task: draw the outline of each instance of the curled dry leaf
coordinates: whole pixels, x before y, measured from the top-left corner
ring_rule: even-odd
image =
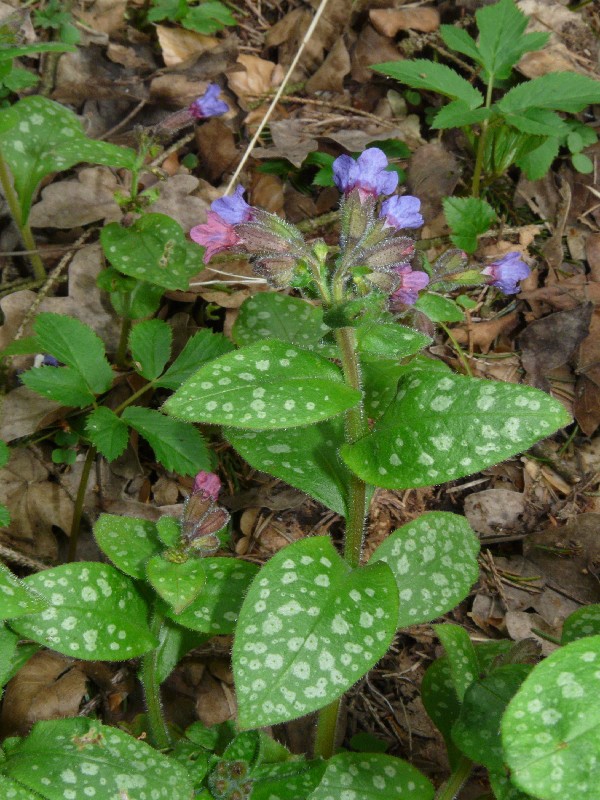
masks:
[[[238,57],[238,62],[246,71],[234,72],[228,76],[228,86],[238,99],[241,107],[246,111],[256,101],[257,97],[268,94],[280,84],[284,72],[273,62],[250,54],[243,54]]]
[[[97,166],[81,169],[75,179],[54,182],[42,190],[41,200],[32,207],[30,218],[30,225],[35,228],[49,228],[70,229],[103,220],[107,223],[119,220],[122,215],[120,208],[113,198],[119,182],[107,167]]]
[[[384,36],[394,38],[400,31],[409,30],[414,30],[422,32],[432,32],[438,29],[440,24],[440,15],[437,9],[428,7],[412,7],[408,8],[394,9],[389,8],[379,9],[373,9],[369,11],[369,18],[375,29]]]
[[[464,326],[453,327],[452,332],[459,344],[464,344],[479,350],[483,353],[488,353],[496,339],[502,335],[508,334],[518,326],[519,322],[519,313],[515,311],[500,317],[493,319],[473,323],[470,327]]]
[[[185,231],[204,220],[209,204],[194,194],[201,182],[195,177],[184,172],[174,175],[158,185],[160,192],[159,199],[148,209],[153,213],[165,214],[178,221]]]
[[[162,25],[156,25],[156,32],[163,59],[167,66],[173,66],[183,63],[212,49],[218,45],[219,40],[214,37],[205,35],[182,28],[167,27]]]
[[[344,77],[350,72],[351,64],[349,54],[342,36],[334,44],[321,65],[306,83],[306,91],[312,94],[319,91],[325,91],[343,94],[344,88]]]

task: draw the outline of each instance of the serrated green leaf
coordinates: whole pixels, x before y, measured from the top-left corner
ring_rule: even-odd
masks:
[[[136,156],[133,150],[108,143],[88,139],[83,133],[81,123],[74,113],[63,106],[42,96],[31,96],[21,99],[14,106],[0,110],[0,146],[13,176],[15,189],[19,197],[23,222],[27,222],[34,192],[42,179],[51,173],[66,170],[78,163],[85,162],[132,169]]]
[[[259,342],[223,356],[202,367],[164,404],[166,412],[182,419],[226,425],[247,429],[280,429],[306,425],[333,417],[357,404],[361,394],[345,384],[340,370],[325,358],[280,341],[271,340]]]
[[[78,562],[49,569],[23,579],[27,586],[51,600],[52,606],[47,610],[10,621],[11,628],[21,635],[66,655],[85,660],[123,661],[143,654],[156,647],[158,643],[147,625],[148,608],[132,581],[109,565],[92,562]]]
[[[151,556],[146,565],[146,574],[149,582],[160,596],[172,607],[175,614],[181,613],[196,599],[201,592],[205,579],[205,573],[202,560],[198,558],[190,558],[186,561],[181,563],[175,563],[166,559],[160,554]]]
[[[222,30],[226,26],[233,26],[237,25],[237,21],[233,16],[229,8],[217,0],[208,0],[200,5],[189,8],[181,21],[184,27],[205,35],[210,35]]]
[[[488,230],[497,216],[494,210],[486,201],[473,197],[463,198],[449,197],[443,199],[444,213],[447,221],[452,231],[451,239],[453,243],[468,253],[473,253],[477,248],[477,237]]]
[[[430,292],[427,292],[420,295],[414,307],[434,322],[459,322],[464,321],[464,314],[461,308],[450,298]]]
[[[381,562],[352,571],[335,550],[329,537],[310,537],[289,545],[270,559],[252,584],[242,606],[233,649],[233,663],[239,710],[239,723],[244,728],[261,727],[299,717],[327,705],[342,694],[370,669],[385,653],[395,633],[398,610],[398,596],[395,582],[389,567]]]
[[[174,390],[179,388],[183,382],[196,372],[201,365],[235,349],[232,343],[222,334],[213,332],[207,329],[201,329],[187,341],[184,348],[160,379],[156,381],[156,385]]]
[[[20,58],[39,53],[48,52],[75,52],[76,48],[69,44],[62,42],[45,43],[40,42],[35,44],[25,45],[21,45],[13,47],[3,47],[0,51],[0,62],[9,61],[15,58]]]
[[[94,535],[99,547],[120,570],[131,577],[142,580],[146,577],[145,564],[149,558],[159,553],[163,548],[157,532],[155,523],[144,519],[106,514],[101,514],[94,527]]]
[[[354,444],[342,446],[341,454],[346,464],[368,483],[386,488],[406,488],[436,484],[470,474],[502,461],[524,450],[569,422],[569,417],[562,404],[540,391],[526,386],[475,379],[457,375],[442,376],[422,371],[403,380],[396,398],[371,433]]]
[[[565,135],[569,129],[567,123],[556,113],[547,109],[534,108],[518,113],[505,115],[506,123],[514,127],[521,132],[541,136],[555,136],[559,137]]]
[[[112,290],[110,296],[111,304],[119,316],[133,320],[145,318],[155,313],[160,305],[163,294],[163,288],[152,283],[130,279],[135,285],[128,291],[122,291]],[[123,278],[127,277],[112,268],[108,268]]]
[[[90,413],[86,421],[86,434],[92,443],[103,456],[110,462],[119,457],[125,450],[128,440],[128,429],[126,423],[107,407],[101,406]]]
[[[30,354],[39,353],[42,348],[36,336],[31,336],[19,339],[12,342],[0,352],[1,357],[12,355]]]
[[[359,353],[369,356],[381,356],[385,358],[392,358],[401,359],[419,352],[432,341],[430,337],[422,333],[394,323],[373,323],[359,326],[356,330]]]
[[[47,599],[38,592],[32,589],[25,583],[17,578],[4,564],[0,563],[0,620],[19,617],[23,615],[39,612],[47,608],[50,604]]]
[[[469,758],[493,771],[501,772],[505,766],[500,738],[500,725],[502,716],[508,704],[531,670],[531,665],[511,664],[497,668],[489,675],[472,683],[466,690],[458,718],[452,728],[452,738],[456,746]]]
[[[469,109],[466,103],[460,100],[456,100],[448,104],[438,111],[431,123],[431,127],[435,129],[444,129],[469,125],[480,123],[492,116],[492,110],[488,108],[483,108]]]
[[[10,512],[7,507],[0,503],[0,528],[6,527],[10,524],[11,518]]]
[[[509,90],[498,103],[497,107],[505,114],[522,113],[532,108],[538,108],[575,113],[583,110],[589,105],[600,102],[600,82],[590,77],[573,72],[551,72],[544,75],[522,83]]]
[[[323,322],[323,312],[321,308],[313,306],[306,301],[272,292],[264,292],[247,299],[239,309],[239,314],[233,326],[232,337],[238,345],[248,345],[264,339],[276,339],[310,350],[314,348],[330,329]]]
[[[377,753],[359,753],[341,752],[329,759],[322,781],[319,785],[309,796],[308,800],[329,800],[329,798],[345,798],[347,791],[347,785],[351,785],[354,797],[363,800],[404,800],[413,796],[419,800],[431,800],[434,796],[434,788],[430,781],[418,770],[406,761],[388,755]],[[351,783],[347,781],[351,775]]]
[[[348,486],[351,473],[340,463],[338,452],[344,441],[343,419],[334,419],[304,428],[291,428],[284,433],[277,431],[246,431],[230,428],[224,431],[226,438],[251,466],[274,476],[305,492],[342,516],[347,516]]]
[[[205,571],[205,582],[198,598],[182,612],[178,614],[171,610],[166,611],[168,617],[173,621],[192,630],[214,634],[231,634],[235,629],[241,604],[250,584],[258,571],[258,567],[254,564],[233,558],[217,557],[206,557],[201,560]]]
[[[441,25],[439,31],[442,38],[448,47],[469,57],[477,63],[481,63],[481,57],[476,43],[466,30],[452,25]]]
[[[33,368],[22,374],[21,379],[22,383],[36,393],[62,404],[62,405],[83,408],[95,402],[95,396],[91,391],[80,373],[70,367],[59,367],[43,366],[38,368]]]
[[[171,327],[159,318],[138,323],[132,330],[129,337],[129,348],[135,364],[136,371],[149,381],[155,380],[161,374],[170,356],[173,336]]]
[[[597,800],[600,776],[600,636],[593,636],[575,641],[556,651],[535,667],[508,706],[502,721],[502,739],[505,759],[511,775],[511,780],[517,787],[541,800],[563,800],[567,796],[577,797],[577,800]]]
[[[104,726],[94,719],[76,718],[37,722],[27,738],[18,740],[10,748],[2,765],[3,772],[10,778],[36,792],[48,800],[82,800],[87,797],[108,800],[134,796],[140,800],[153,797],[157,800],[189,800],[193,793],[191,782],[185,768],[153,748],[116,727]]]
[[[430,621],[454,607],[467,596],[479,573],[477,558],[479,550],[479,542],[464,517],[446,512],[429,512],[396,530],[377,548],[369,559],[370,563],[385,561],[393,572],[398,588],[400,600],[398,624],[399,628]]]
[[[479,663],[473,645],[466,630],[460,626],[448,623],[434,625],[433,629],[444,647],[449,661],[451,677],[457,697],[462,704],[467,688],[478,678]]]
[[[166,416],[155,410],[130,405],[123,413],[122,419],[148,441],[158,461],[167,469],[183,475],[194,475],[203,470],[211,470],[211,460],[205,441],[199,432],[192,425]]]
[[[186,240],[185,234],[179,223],[167,215],[155,213],[146,213],[129,227],[123,227],[118,223],[111,223],[102,229],[100,238],[105,255],[114,268],[127,275],[172,290],[184,290],[188,288],[190,278],[203,269],[202,249]]]
[[[573,641],[589,636],[593,636],[600,635],[600,604],[592,604],[578,609],[567,617],[564,621],[561,638],[561,644],[565,645]]]
[[[559,152],[560,144],[559,139],[555,137],[548,137],[538,146],[518,156],[515,160],[516,165],[523,171],[528,180],[539,180],[548,172]]]
[[[452,100],[461,99],[470,109],[474,109],[483,104],[483,97],[480,92],[454,70],[445,65],[423,59],[417,59],[398,62],[388,62],[372,65],[371,69],[391,77],[414,88],[430,90],[451,98]]]

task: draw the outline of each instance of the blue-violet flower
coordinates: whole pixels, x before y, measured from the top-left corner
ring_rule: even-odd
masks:
[[[215,212],[226,222],[232,225],[250,221],[253,215],[253,208],[243,198],[245,191],[244,186],[238,185],[232,195],[222,197],[214,201],[211,205],[211,210]]]
[[[394,272],[400,277],[400,283],[398,287],[390,297],[390,303],[393,308],[399,305],[413,305],[417,301],[419,291],[427,286],[429,282],[429,277],[426,272],[412,270],[410,266],[405,265],[394,268]]]
[[[197,119],[202,119],[221,115],[229,111],[229,105],[219,98],[221,90],[220,85],[212,83],[207,88],[204,94],[196,99],[188,108],[189,115]]]
[[[399,229],[418,228],[424,224],[424,219],[419,212],[421,204],[420,198],[409,195],[390,197],[382,203],[380,217],[385,219],[384,227],[395,227]]]
[[[520,253],[514,251],[509,253],[492,263],[482,270],[482,274],[490,277],[489,284],[497,288],[503,293],[508,295],[517,293],[520,289],[518,282],[528,277],[531,271],[529,267],[522,259]]]
[[[395,191],[398,183],[398,173],[387,171],[388,162],[384,152],[378,148],[368,148],[355,160],[347,155],[340,156],[333,163],[333,176],[336,186],[347,195],[355,189],[358,190],[360,201],[364,202],[368,197],[376,197],[380,195],[388,195]]]

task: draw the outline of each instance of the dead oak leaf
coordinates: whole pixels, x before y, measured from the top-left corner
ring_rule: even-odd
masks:
[[[82,168],[75,179],[54,182],[42,190],[42,199],[31,209],[30,224],[35,228],[49,228],[70,229],[99,221],[110,222],[120,220],[122,213],[114,198],[114,194],[118,187],[118,182],[110,170],[102,166]]]

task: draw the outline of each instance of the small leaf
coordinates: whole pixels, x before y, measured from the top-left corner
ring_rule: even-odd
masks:
[[[466,103],[460,100],[455,100],[443,107],[435,116],[430,126],[435,129],[444,129],[456,127],[461,127],[480,123],[491,117],[492,113],[491,109],[487,108],[483,108],[469,109]]]
[[[372,65],[371,69],[393,78],[414,88],[430,90],[451,98],[462,100],[470,109],[474,109],[483,104],[483,97],[480,92],[454,70],[442,64],[423,59],[417,59],[398,62],[388,62]]]
[[[179,614],[189,606],[198,596],[202,590],[205,579],[204,567],[201,559],[191,558],[181,563],[176,563],[166,560],[162,554],[150,557],[146,565],[147,579],[159,595],[172,607],[175,614]]]
[[[502,461],[527,448],[569,422],[569,418],[562,404],[540,391],[526,386],[475,379],[458,375],[444,376],[421,370],[403,379],[397,396],[371,433],[352,445],[345,444],[340,451],[347,465],[366,482],[386,488],[406,488],[436,484],[470,474]]]
[[[360,393],[346,385],[339,369],[323,357],[276,340],[255,343],[225,355],[202,367],[165,403],[164,408],[169,414],[186,420],[236,426],[247,429],[277,429],[306,425],[332,417],[355,405],[360,400]]]
[[[211,462],[205,441],[199,432],[191,425],[166,416],[155,410],[136,406],[130,406],[123,411],[122,419],[148,441],[153,450],[158,461],[167,469],[183,475],[194,475],[203,470],[210,470]]]
[[[531,795],[523,793],[512,784],[509,778],[504,772],[499,773],[489,772],[490,785],[493,791],[494,797],[498,800],[535,800]]]
[[[361,677],[384,655],[395,632],[398,609],[397,588],[389,567],[382,563],[351,570],[335,550],[329,537],[305,538],[283,549],[269,560],[252,584],[242,606],[233,649],[233,663],[239,710],[239,723],[244,728],[259,727],[293,719],[325,706],[341,695]]]
[[[173,290],[177,289],[184,290],[188,288],[190,278],[203,269],[202,252],[198,246],[187,241],[183,230],[179,223],[167,215],[155,213],[146,213],[129,227],[123,227],[118,223],[111,223],[102,229],[100,238],[105,255],[113,267],[126,275]]]
[[[458,625],[446,623],[442,625],[433,625],[434,630],[445,649],[449,660],[451,676],[458,699],[462,704],[465,693],[468,688],[478,676],[479,666],[474,647],[466,630]]]
[[[153,380],[161,374],[170,356],[173,335],[171,327],[159,318],[142,322],[136,325],[132,330],[129,337],[129,348],[135,364],[136,371],[149,381]]]
[[[375,550],[369,562],[385,561],[392,570],[398,587],[400,600],[398,626],[399,628],[432,620],[454,607],[466,597],[479,575],[477,556],[479,549],[479,542],[464,517],[446,512],[429,512],[396,530]]]
[[[453,25],[441,25],[439,31],[442,38],[448,47],[469,57],[477,63],[481,63],[481,57],[476,43],[470,35],[462,28],[457,27]]]
[[[258,571],[258,567],[254,564],[233,558],[217,557],[206,557],[201,560],[205,571],[205,582],[198,598],[181,613],[177,614],[173,610],[166,611],[169,618],[180,625],[197,631],[215,634],[231,634],[235,629],[240,608],[249,585]]]
[[[574,72],[552,72],[524,82],[510,89],[496,105],[503,114],[520,113],[525,112],[532,108],[544,108],[556,111],[575,113],[582,111],[589,105],[600,103],[600,82],[590,77]]]
[[[5,686],[40,648],[37,644],[29,643],[25,643],[19,644],[20,636],[14,632],[3,623],[0,627],[0,685]]]
[[[78,562],[49,569],[23,579],[29,588],[38,591],[53,603],[47,610],[11,621],[10,625],[16,632],[63,654],[85,660],[123,661],[146,653],[158,645],[147,624],[148,610],[145,602],[130,579],[108,565],[92,562]]]
[[[128,440],[128,429],[126,423],[121,419],[110,409],[104,406],[100,406],[92,411],[86,419],[86,434],[92,443],[103,456],[110,462],[119,457],[125,450]]]
[[[401,359],[418,352],[432,342],[430,337],[422,333],[394,323],[376,323],[359,326],[356,331],[359,350],[361,354],[381,356],[387,358]]]
[[[518,156],[515,160],[516,165],[523,171],[528,180],[532,181],[541,179],[550,169],[555,159],[558,155],[560,147],[560,143],[558,137],[547,137],[540,145]]]
[[[580,173],[585,174],[589,174],[593,172],[594,168],[594,162],[586,155],[582,153],[576,153],[572,155],[571,160],[574,168]]]
[[[181,352],[155,385],[175,390],[196,371],[201,365],[235,349],[232,343],[222,334],[213,332],[207,329],[203,328],[190,338]]]
[[[94,527],[94,535],[99,547],[120,570],[131,577],[142,580],[146,578],[145,565],[148,559],[160,552],[163,548],[157,535],[156,526],[153,522],[143,519],[106,514],[101,514]]]
[[[388,755],[376,753],[359,753],[341,752],[329,759],[322,781],[309,797],[309,800],[327,800],[331,798],[342,799],[346,797],[364,800],[406,800],[410,797],[420,800],[431,800],[434,796],[434,787],[422,773],[406,761]],[[352,795],[348,794],[347,785],[352,786]]]
[[[470,197],[466,198],[448,197],[443,202],[445,217],[452,231],[451,240],[459,247],[469,253],[473,253],[477,247],[477,237],[488,230],[497,216],[493,208],[485,201],[478,198]]]
[[[4,564],[0,563],[0,619],[6,619],[19,617],[23,615],[42,611],[50,605],[47,599],[36,591],[27,586],[27,584],[17,578]]]
[[[27,738],[13,741],[2,764],[3,772],[18,783],[36,792],[48,800],[82,800],[89,797],[104,800],[130,797],[162,800],[190,800],[194,791],[186,770],[175,761],[116,727],[105,726],[93,719],[77,718],[37,722]]]
[[[431,292],[427,292],[420,295],[414,307],[433,322],[460,322],[464,321],[464,313],[453,299]]]
[[[23,384],[33,391],[45,397],[67,406],[83,408],[95,402],[95,396],[90,390],[81,374],[70,367],[59,367],[43,366],[38,368],[33,368],[22,374],[21,379]]]
[[[264,339],[277,339],[309,350],[314,348],[330,329],[323,322],[323,311],[304,300],[283,295],[273,292],[263,292],[245,300],[239,310],[239,314],[233,326],[232,337],[238,345],[248,345]]]
[[[565,645],[573,641],[589,636],[593,636],[600,635],[600,604],[592,604],[578,609],[567,617],[564,622],[561,639],[561,644]]]
[[[517,787],[541,800],[563,800],[567,796],[577,797],[577,800],[596,800],[598,793],[600,742],[600,635],[575,641],[556,651],[535,667],[508,706],[502,721],[502,737],[505,759],[511,774],[511,780]]]

